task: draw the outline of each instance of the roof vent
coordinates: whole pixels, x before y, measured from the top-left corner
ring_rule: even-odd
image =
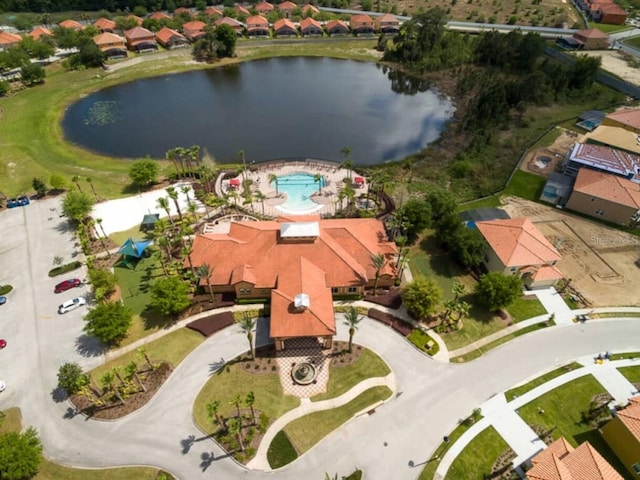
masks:
[[[308,295],[304,293],[299,293],[301,294],[297,294],[294,298],[294,307],[298,310],[303,311],[309,308],[310,304],[310,299]]]

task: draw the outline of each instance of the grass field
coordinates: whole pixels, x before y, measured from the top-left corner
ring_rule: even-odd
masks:
[[[295,460],[298,455],[290,440],[284,431],[279,431],[272,440],[267,452],[267,457],[269,464],[272,469],[276,469],[288,464]]]
[[[490,426],[477,435],[462,451],[454,461],[449,469],[445,478],[447,480],[485,480],[491,472],[491,468],[496,459],[509,447],[505,440],[502,438],[494,428]]]
[[[522,385],[511,389],[505,392],[505,396],[508,402],[509,402],[543,384],[553,379],[578,368],[582,368],[582,365],[575,362],[573,363],[557,368]]]
[[[528,296],[519,298],[511,305],[507,309],[512,318],[515,323],[535,317],[546,314],[547,312],[541,302],[533,294]]]
[[[622,367],[618,368],[619,372],[631,383],[636,383],[640,382],[640,366],[631,366],[627,367]]]

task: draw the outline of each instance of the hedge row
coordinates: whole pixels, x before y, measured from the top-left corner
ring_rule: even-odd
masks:
[[[388,291],[382,294],[376,295],[366,295],[363,300],[373,303],[386,307],[393,309],[397,309],[401,306],[402,302],[401,295],[401,289],[397,287],[393,287]]]
[[[372,308],[368,310],[368,316],[374,319],[392,327],[392,328],[405,337],[409,335],[415,328],[409,323],[400,318],[394,316],[388,313]]]
[[[60,275],[77,269],[81,267],[82,263],[79,261],[75,261],[70,263],[56,267],[49,272],[49,276],[52,277]]]

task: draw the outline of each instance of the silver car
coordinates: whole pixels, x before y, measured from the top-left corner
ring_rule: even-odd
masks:
[[[64,314],[73,310],[81,306],[86,305],[86,299],[83,297],[77,297],[65,302],[59,306],[58,311],[59,314]]]

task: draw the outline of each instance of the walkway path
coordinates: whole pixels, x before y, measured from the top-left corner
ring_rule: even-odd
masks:
[[[549,314],[553,314],[555,322],[558,325],[573,323],[573,318],[575,315],[566,303],[561,295],[552,287],[544,289],[525,291],[525,295],[535,295],[542,304]]]

